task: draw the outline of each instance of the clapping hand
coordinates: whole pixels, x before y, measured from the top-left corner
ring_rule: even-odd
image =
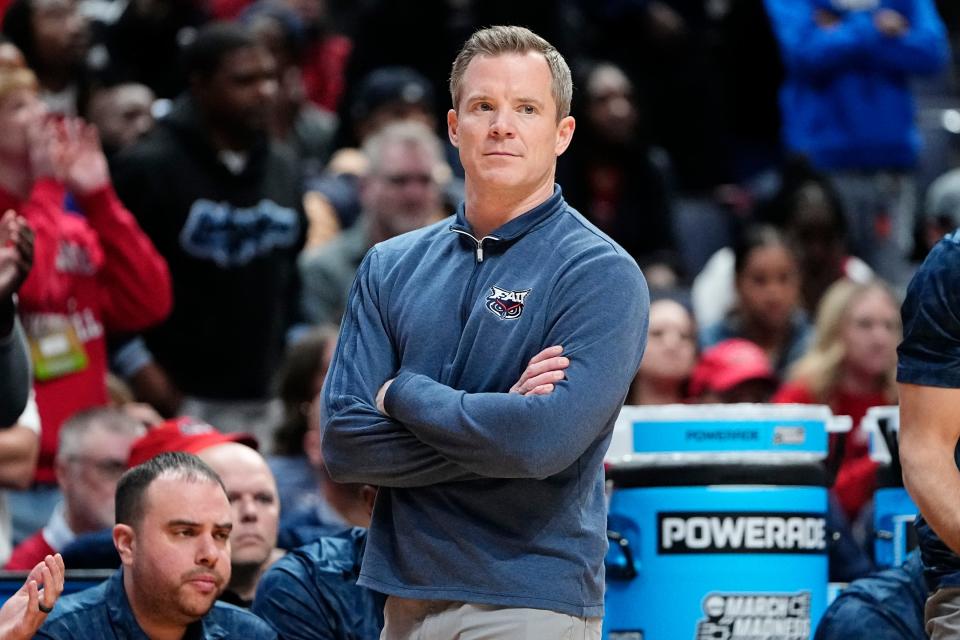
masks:
[[[34,238],[33,233],[25,219],[19,216],[13,210],[7,210],[0,218],[0,302],[6,300],[17,291],[27,276],[32,265]]]
[[[898,37],[906,34],[910,27],[909,22],[903,14],[891,9],[879,9],[874,15],[874,24],[877,30],[884,35],[890,37]]]
[[[70,118],[63,121],[58,129],[58,133],[62,147],[62,152],[58,157],[60,173],[64,182],[70,191],[79,195],[85,195],[95,192],[110,183],[109,168],[95,127],[77,118]]]

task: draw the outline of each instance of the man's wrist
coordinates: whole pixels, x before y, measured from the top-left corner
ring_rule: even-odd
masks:
[[[387,392],[389,388],[395,380],[397,378],[392,378],[385,382],[378,391],[376,398],[376,406],[379,412],[385,416],[390,417],[385,407],[385,401]]]

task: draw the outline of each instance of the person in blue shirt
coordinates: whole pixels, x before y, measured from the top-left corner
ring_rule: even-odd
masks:
[[[786,76],[780,91],[784,144],[790,153],[806,156],[816,169],[827,174],[838,194],[848,221],[848,236],[855,253],[895,286],[905,285],[910,273],[907,255],[912,245],[915,199],[912,173],[917,164],[921,144],[911,83],[916,76],[935,74],[944,68],[950,55],[945,27],[932,0],[763,0],[782,54]]]
[[[368,532],[365,528],[354,527],[321,538],[290,552],[274,564],[260,580],[251,611],[268,622],[284,640],[378,640],[383,627],[384,594],[356,585]]]
[[[386,594],[384,638],[457,637],[468,628],[496,637],[599,637],[603,607],[603,559],[607,548],[603,461],[619,411],[640,362],[646,339],[649,296],[644,278],[632,257],[567,204],[554,180],[557,157],[570,145],[575,125],[569,113],[572,88],[569,68],[555,47],[523,27],[503,26],[479,30],[470,37],[453,64],[448,132],[465,168],[465,201],[451,218],[375,245],[364,258],[351,291],[336,350],[322,394],[323,457],[333,480],[379,486],[358,584]]]
[[[184,638],[210,640],[223,638],[276,639],[276,634],[266,623],[247,611],[215,600],[229,583],[231,568],[229,537],[233,525],[231,507],[221,480],[211,468],[190,453],[163,453],[126,472],[119,481],[116,496],[116,521],[112,536],[122,562],[121,569],[99,586],[62,598],[35,637],[44,639],[77,640]]]
[[[918,553],[912,553],[902,566],[884,570],[852,582],[830,605],[818,624],[814,640],[849,640],[855,638],[869,638],[873,640],[926,640],[927,636],[924,630],[924,603],[928,594],[923,575],[923,567]]]
[[[927,583],[931,593],[926,605],[926,629],[933,640],[956,638],[960,632],[960,503],[960,475],[957,445],[960,438],[960,234],[959,230],[948,235],[934,247],[910,283],[902,308],[903,340],[898,349],[899,359],[897,373],[900,403],[900,457],[905,485],[921,513],[915,524]]]

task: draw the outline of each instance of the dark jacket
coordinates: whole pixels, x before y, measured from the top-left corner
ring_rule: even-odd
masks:
[[[848,640],[854,638],[869,638],[873,640],[926,640],[927,636],[924,630],[924,606],[927,596],[927,591],[923,576],[923,568],[918,554],[913,553],[902,566],[886,570],[851,583],[828,608],[818,625],[814,640]]]
[[[261,579],[252,608],[253,612],[268,622],[283,640],[378,640],[383,626],[383,609],[386,596],[357,585],[367,529],[354,528],[328,536],[294,550],[276,562]]]
[[[175,307],[168,321],[145,336],[158,362],[171,374],[176,384],[188,394],[211,399],[261,399],[269,396],[269,385],[280,358],[286,330],[293,323],[298,293],[296,257],[303,242],[305,228],[297,163],[290,153],[263,138],[249,149],[247,165],[239,175],[232,174],[219,159],[192,99],[185,96],[147,139],[117,158],[115,179],[117,191],[168,262],[173,280]]]

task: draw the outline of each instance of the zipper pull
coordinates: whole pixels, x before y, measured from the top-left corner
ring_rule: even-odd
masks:
[[[482,240],[477,243],[476,255],[476,259],[477,263],[483,263],[484,255],[482,245]]]

